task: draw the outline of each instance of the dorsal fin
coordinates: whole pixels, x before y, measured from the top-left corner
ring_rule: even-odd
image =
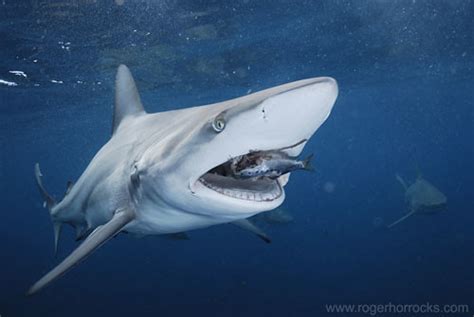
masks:
[[[406,183],[399,174],[396,174],[395,176],[396,178],[402,186],[403,187],[406,192],[408,188],[408,187]]]
[[[115,105],[114,109],[113,128],[112,134],[114,134],[123,119],[128,116],[136,116],[145,113],[138,91],[131,73],[127,66],[122,64],[118,68],[116,79]]]

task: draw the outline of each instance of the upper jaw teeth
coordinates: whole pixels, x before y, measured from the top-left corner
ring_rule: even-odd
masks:
[[[220,187],[208,182],[202,177],[198,179],[202,184],[211,189],[224,195],[235,198],[245,200],[261,202],[266,201],[272,201],[278,198],[282,195],[282,190],[279,183],[275,188],[267,192],[249,191],[241,189],[234,189],[224,188]]]

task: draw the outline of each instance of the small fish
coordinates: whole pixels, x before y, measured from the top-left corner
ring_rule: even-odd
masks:
[[[231,162],[230,167],[233,176],[236,178],[244,179],[260,177],[267,177],[273,179],[275,179],[285,174],[299,169],[306,170],[312,170],[311,164],[312,154],[302,161],[290,156],[282,151],[258,151],[237,157]]]

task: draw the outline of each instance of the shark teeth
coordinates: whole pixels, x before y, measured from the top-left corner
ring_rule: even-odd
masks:
[[[198,179],[200,180],[198,181],[208,188],[226,196],[232,197],[238,199],[260,202],[268,201],[272,201],[278,198],[282,195],[282,190],[279,182],[275,181],[271,181],[271,185],[265,183],[260,192],[254,189],[236,188],[232,188],[222,187],[216,184],[218,182],[213,182],[212,177],[208,177],[208,174]]]

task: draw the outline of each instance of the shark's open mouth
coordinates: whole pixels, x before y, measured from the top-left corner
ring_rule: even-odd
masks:
[[[206,186],[208,188],[224,195],[240,199],[254,201],[272,201],[279,198],[283,192],[282,187],[279,180],[266,177],[260,177],[241,179],[233,177],[232,173],[229,167],[233,159],[231,159],[218,166],[213,168],[199,178],[199,182]]]

